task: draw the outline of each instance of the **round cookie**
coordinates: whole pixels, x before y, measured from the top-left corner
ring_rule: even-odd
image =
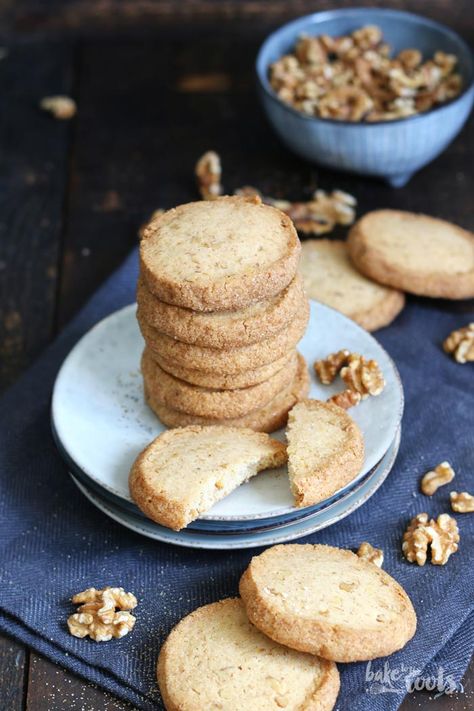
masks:
[[[301,309],[295,316],[289,325],[270,338],[239,348],[221,350],[182,343],[161,333],[149,325],[142,317],[138,308],[137,317],[141,331],[147,345],[156,356],[177,364],[182,367],[209,372],[232,374],[245,370],[252,370],[271,363],[287,354],[298,342],[304,334],[309,316],[309,302],[305,299]]]
[[[325,545],[290,544],[275,546],[254,558],[240,580],[240,591],[249,619],[257,628],[279,643],[335,661],[348,662],[368,660],[388,655],[402,648],[414,635],[416,628],[416,615],[410,600],[401,586],[383,570],[349,551]]]
[[[303,357],[298,354],[298,371],[293,383],[263,407],[239,418],[227,419],[211,419],[188,415],[163,405],[152,398],[145,388],[145,397],[148,404],[158,417],[162,423],[169,427],[181,427],[195,424],[206,426],[215,426],[224,425],[232,427],[241,427],[248,428],[261,432],[271,433],[283,427],[286,423],[289,411],[298,401],[307,396],[310,384],[309,374]]]
[[[261,202],[260,198],[223,197],[215,200],[189,203],[170,210],[153,220],[145,229],[140,245],[140,267],[142,276],[149,290],[164,302],[199,311],[235,310],[244,308],[252,303],[273,297],[285,288],[295,276],[300,252],[300,242],[291,220],[282,212]]]
[[[310,239],[302,242],[302,251],[299,269],[302,275],[307,296],[327,305],[341,312],[369,331],[374,331],[391,323],[404,307],[405,299],[403,292],[384,286],[369,279],[355,269],[349,258],[346,242],[340,240]]]
[[[160,651],[157,667],[158,684],[167,711],[204,711],[208,709],[220,709],[224,711],[279,711],[283,708],[289,711],[331,711],[334,707],[340,686],[338,670],[335,664],[314,656],[294,651],[277,644],[260,633],[248,620],[241,599],[230,598],[199,608],[181,620],[171,632]]]
[[[283,368],[289,365],[295,353],[294,347],[291,351],[272,363],[260,367],[252,370],[246,370],[231,374],[209,372],[186,368],[178,365],[177,363],[170,362],[160,357],[155,353],[151,354],[154,359],[163,370],[179,379],[198,386],[215,389],[228,390],[253,386],[266,380],[274,375]]]
[[[137,292],[137,300],[143,319],[151,326],[163,333],[182,342],[207,347],[223,349],[242,346],[269,338],[287,325],[297,311],[303,304],[305,298],[301,278],[295,277],[285,289],[271,299],[254,303],[244,309],[232,311],[198,312],[162,302],[149,291],[143,281],[139,280]]]
[[[135,503],[152,521],[175,530],[181,530],[242,484],[263,470],[280,467],[286,463],[286,446],[265,434],[242,428],[189,426],[165,431],[152,441],[136,459],[130,472],[129,481],[130,492]]]
[[[391,210],[378,210],[365,215],[351,228],[348,239],[349,254],[356,267],[365,275],[389,286],[422,296],[458,299],[474,297],[474,234],[443,220],[420,214]]]
[[[293,381],[296,374],[298,361],[295,353],[293,359],[288,366],[279,371],[269,379],[251,387],[231,390],[216,390],[197,386],[178,379],[162,370],[146,348],[142,356],[141,367],[145,386],[150,396],[155,400],[171,408],[188,414],[215,419],[240,417],[264,406]]]

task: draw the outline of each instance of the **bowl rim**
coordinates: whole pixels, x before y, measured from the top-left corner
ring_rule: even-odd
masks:
[[[463,99],[474,87],[474,61],[473,52],[467,42],[456,32],[446,25],[421,15],[415,13],[388,8],[372,7],[355,7],[319,11],[298,17],[280,26],[267,36],[259,48],[255,62],[255,69],[258,81],[267,96],[290,113],[305,121],[326,125],[330,124],[340,126],[362,127],[388,126],[422,119],[447,109]],[[427,111],[396,119],[373,121],[352,121],[318,117],[307,115],[281,100],[271,86],[268,80],[268,66],[262,67],[262,56],[265,50],[272,40],[283,30],[316,18],[325,20],[353,14],[367,15],[368,13],[390,17],[405,18],[409,23],[414,21],[439,30],[453,39],[462,46],[468,57],[470,74],[469,81],[458,96],[449,101],[436,105]]]

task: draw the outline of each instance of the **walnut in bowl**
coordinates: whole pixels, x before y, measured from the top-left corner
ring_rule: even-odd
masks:
[[[334,10],[312,14],[289,23],[272,34],[261,47],[256,64],[260,95],[267,115],[276,132],[289,148],[307,160],[338,169],[385,178],[393,186],[403,186],[415,172],[435,158],[458,133],[469,115],[474,100],[473,63],[470,49],[459,36],[442,25],[414,14],[379,8]]]

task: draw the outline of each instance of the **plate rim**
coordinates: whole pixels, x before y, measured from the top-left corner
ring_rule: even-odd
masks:
[[[282,522],[273,522],[269,519],[259,519],[255,522],[269,521],[267,525],[261,524],[259,530],[271,530],[298,523],[320,514],[325,513],[334,507],[338,505],[361,489],[377,472],[383,461],[383,456],[376,465],[359,480],[353,482],[353,489],[341,494],[341,496],[327,504],[327,506],[311,511],[311,507],[295,508],[294,513],[302,512],[299,517],[289,520],[284,517],[290,514],[282,514]],[[111,494],[105,489],[99,486],[92,480],[90,484],[86,482],[89,478],[73,461],[65,452],[64,459],[69,469],[69,473],[85,487],[91,490],[93,494],[102,498],[112,506],[116,507],[127,515],[137,517],[141,520],[151,521],[134,503]],[[208,529],[204,526],[199,528],[193,527],[194,520],[186,527],[188,531],[198,534],[235,535],[239,534],[239,529],[228,530],[219,527]],[[246,533],[258,532],[258,528],[251,529],[242,527],[241,533]],[[200,518],[195,520],[206,523],[207,519]],[[325,500],[327,501],[334,498],[336,494]],[[210,520],[211,524],[216,522]]]
[[[72,457],[60,437],[56,424],[55,409],[62,375],[65,367],[80,345],[91,333],[101,327],[110,319],[122,317],[132,311],[136,311],[137,303],[133,302],[113,311],[96,323],[82,335],[70,350],[62,362],[55,379],[52,391],[50,411],[50,424],[55,445],[65,463],[69,466],[69,461],[100,488],[109,492],[116,497],[133,504],[132,500],[124,497],[120,491],[98,479],[92,472],[86,471]],[[371,334],[354,321],[335,309],[313,299],[309,299],[310,303],[315,305],[318,309],[322,307],[335,315],[339,318],[347,321],[373,343],[377,348],[381,349],[389,362],[393,372],[399,395],[399,401],[396,416],[396,428],[395,437],[400,428],[404,410],[405,400],[402,380],[396,364],[384,346]],[[198,518],[202,521],[219,522],[255,521],[274,518],[294,513],[307,507],[298,508],[294,506],[282,508],[261,513],[239,515],[206,514]],[[371,471],[359,474],[343,487],[333,493],[330,498],[343,492],[348,487],[356,484],[358,480],[369,474]],[[384,452],[381,459],[373,465],[372,470],[382,460],[386,453]]]
[[[138,524],[125,522],[110,508],[110,504],[102,502],[96,503],[96,496],[92,494],[70,474],[69,475],[77,487],[93,506],[120,525],[136,533],[156,542],[188,548],[206,550],[241,550],[278,544],[301,538],[334,525],[351,514],[369,500],[383,484],[392,470],[398,454],[401,440],[401,428],[399,428],[395,437],[384,456],[390,455],[384,467],[374,485],[353,501],[349,507],[343,511],[341,515],[332,517],[323,525],[317,523],[313,526],[309,525],[300,529],[301,523],[297,522],[290,526],[285,528],[285,534],[278,536],[274,531],[271,537],[262,541],[262,533],[246,534],[247,540],[242,543],[237,540],[231,541],[223,539],[211,545],[209,541],[196,541],[182,536],[182,532],[175,532],[155,524],[153,524],[168,533],[169,539],[148,533]],[[192,535],[197,535],[193,530]],[[314,517],[310,517],[308,522]]]

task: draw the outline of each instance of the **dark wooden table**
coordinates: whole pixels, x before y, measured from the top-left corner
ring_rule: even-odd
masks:
[[[140,0],[11,1],[0,0],[0,25],[8,55],[0,61],[0,385],[2,389],[15,380],[137,243],[137,228],[156,207],[167,207],[196,198],[192,169],[197,156],[210,147],[222,153],[225,185],[229,191],[247,182],[270,194],[298,198],[308,197],[315,187],[344,189],[358,196],[360,213],[379,205],[425,211],[474,229],[473,192],[474,131],[472,122],[442,156],[421,172],[402,190],[392,190],[376,181],[338,174],[306,165],[287,153],[273,136],[258,105],[254,90],[253,63],[258,45],[270,30],[292,16],[330,6],[327,2],[272,0],[184,0],[180,2]],[[8,638],[0,636],[0,710],[60,711],[126,709],[130,708]],[[453,26],[472,44],[474,29],[470,0],[415,0],[382,3],[427,14]],[[434,700],[424,692],[407,697],[402,709],[428,708],[451,711],[470,708],[474,704],[472,669],[463,695]],[[59,93],[73,95],[79,106],[77,118],[68,124],[55,121],[37,109],[41,97]],[[434,307],[469,312],[473,305],[436,303]]]

